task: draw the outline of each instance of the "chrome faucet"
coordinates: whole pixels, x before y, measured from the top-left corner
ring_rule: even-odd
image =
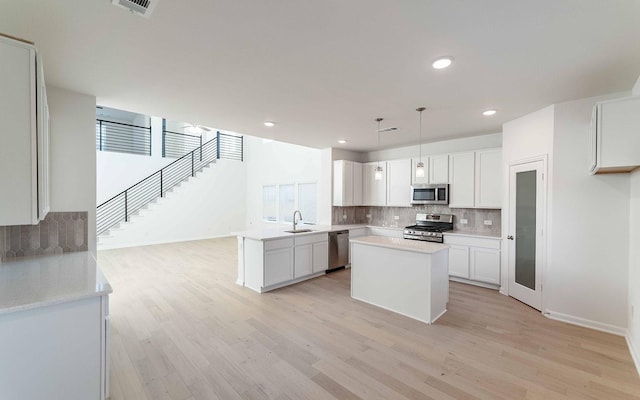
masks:
[[[299,210],[295,210],[293,214],[293,229],[295,232],[297,225],[297,223],[303,219],[303,218],[300,211]],[[298,221],[296,221],[296,214],[300,216],[299,217]]]

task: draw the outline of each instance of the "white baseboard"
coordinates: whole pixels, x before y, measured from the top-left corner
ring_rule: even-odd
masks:
[[[495,290],[499,290],[499,285],[498,285],[471,280],[452,276],[449,276],[449,280],[452,281],[461,283],[468,284],[481,287]]]
[[[619,336],[626,336],[626,328],[599,322],[557,312],[546,310],[543,315],[551,319],[571,324],[604,332],[613,334]]]
[[[626,341],[637,371],[640,376],[640,343],[634,344],[628,330],[627,331],[625,337]]]
[[[155,245],[173,243],[182,242],[203,240],[212,239],[236,236],[232,234],[223,234],[221,235],[215,235],[211,236],[188,238],[174,239],[162,240],[158,241],[142,242],[122,243],[106,244],[100,245],[100,243],[97,244],[97,251],[115,249],[122,248],[137,247]]]

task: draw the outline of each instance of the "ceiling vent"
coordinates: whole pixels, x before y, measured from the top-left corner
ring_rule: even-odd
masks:
[[[159,0],[112,0],[112,4],[122,8],[128,9],[132,14],[137,14],[146,18],[149,18],[155,7],[158,1]]]

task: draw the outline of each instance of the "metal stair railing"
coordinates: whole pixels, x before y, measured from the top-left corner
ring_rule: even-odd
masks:
[[[164,197],[165,193],[189,177],[193,176],[203,168],[218,159],[223,158],[243,161],[243,137],[217,132],[217,136],[169,164],[160,170],[152,174],[104,202],[97,207],[96,226],[97,236],[119,223],[128,221],[129,217],[159,197]]]
[[[99,119],[96,119],[96,150],[144,155],[151,156],[151,127],[141,126]]]

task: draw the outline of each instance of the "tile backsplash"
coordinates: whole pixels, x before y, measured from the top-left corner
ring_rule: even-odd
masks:
[[[22,257],[57,254],[79,251],[86,251],[88,247],[88,212],[50,212],[40,224],[34,225],[0,226],[0,262],[7,261]]]
[[[332,207],[332,224],[367,224],[379,226],[402,227],[414,224],[417,213],[431,213],[454,214],[454,230],[501,235],[501,210],[497,209],[451,209],[447,206],[435,205],[424,205],[426,206],[402,207],[378,207],[366,206],[344,207]],[[485,221],[491,221],[491,225],[485,225]],[[464,219],[468,220],[466,224],[461,224]]]

